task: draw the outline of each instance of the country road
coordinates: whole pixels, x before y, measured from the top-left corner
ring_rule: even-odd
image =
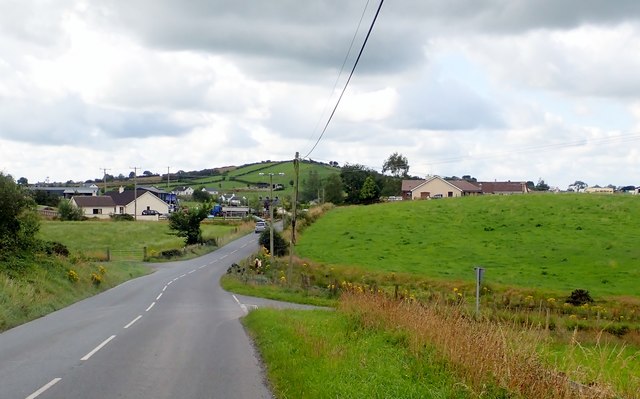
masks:
[[[0,399],[149,398],[198,398],[272,398],[266,384],[259,360],[239,320],[249,307],[279,305],[273,302],[237,296],[222,290],[218,281],[229,265],[249,256],[258,249],[257,236],[252,234],[241,238],[205,256],[192,260],[154,265],[155,273],[128,282],[39,319],[0,334]]]

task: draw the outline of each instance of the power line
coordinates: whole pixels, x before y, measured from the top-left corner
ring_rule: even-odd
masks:
[[[371,33],[383,4],[385,0],[381,0],[363,43],[360,50],[352,69],[347,80],[337,101],[320,135],[315,143],[311,149],[303,158],[307,158],[315,149],[323,137],[325,133],[327,128],[333,117],[346,90],[362,55],[363,52]]]
[[[345,56],[339,72],[329,96],[312,132],[309,139],[315,135],[321,120],[324,116],[330,101],[341,77],[345,66],[350,54],[354,44],[361,25],[370,2],[370,0],[367,0],[359,21],[350,43],[349,47]]]

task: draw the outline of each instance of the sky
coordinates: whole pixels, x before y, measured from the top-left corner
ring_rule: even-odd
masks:
[[[591,185],[640,185],[640,4],[637,0],[407,0],[385,1],[342,100],[321,139],[317,142],[351,70],[379,3],[375,0],[282,0],[260,1],[232,0],[0,0],[0,172],[33,182],[102,179],[103,173],[128,175],[132,170],[160,173],[197,170],[271,160],[284,161],[299,155],[316,161],[361,164],[379,171],[389,155],[398,152],[408,159],[411,176],[472,176],[482,181],[540,181],[564,190],[577,179]]]

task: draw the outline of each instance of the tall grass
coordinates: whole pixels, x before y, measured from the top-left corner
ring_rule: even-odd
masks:
[[[538,354],[538,346],[542,344],[543,338],[535,329],[528,330],[476,320],[458,309],[445,306],[425,306],[413,301],[394,301],[382,295],[365,293],[345,293],[342,298],[339,309],[355,318],[367,328],[407,332],[408,344],[414,354],[418,355],[426,347],[433,347],[441,357],[453,366],[478,395],[482,394],[483,387],[488,383],[494,383],[521,397],[532,398],[612,398],[619,394],[624,394],[631,398],[640,391],[638,383],[620,382],[621,392],[615,392],[611,385],[592,375],[595,380],[583,381],[584,373],[569,373],[551,368]]]

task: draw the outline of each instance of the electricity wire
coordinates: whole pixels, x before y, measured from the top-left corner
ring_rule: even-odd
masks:
[[[303,158],[307,158],[315,149],[323,137],[336,111],[353,75],[358,64],[371,33],[380,12],[382,6],[385,0],[381,0],[375,14],[363,43],[348,78],[336,103],[320,135],[315,143],[311,149]]]
[[[309,137],[310,140],[315,135],[319,125],[324,116],[326,112],[332,96],[336,89],[345,67],[356,39],[357,35],[360,30],[361,25],[371,0],[367,0],[364,8],[353,36],[337,77],[332,88],[330,92],[331,94],[325,103],[324,107],[316,123],[312,132]]]

